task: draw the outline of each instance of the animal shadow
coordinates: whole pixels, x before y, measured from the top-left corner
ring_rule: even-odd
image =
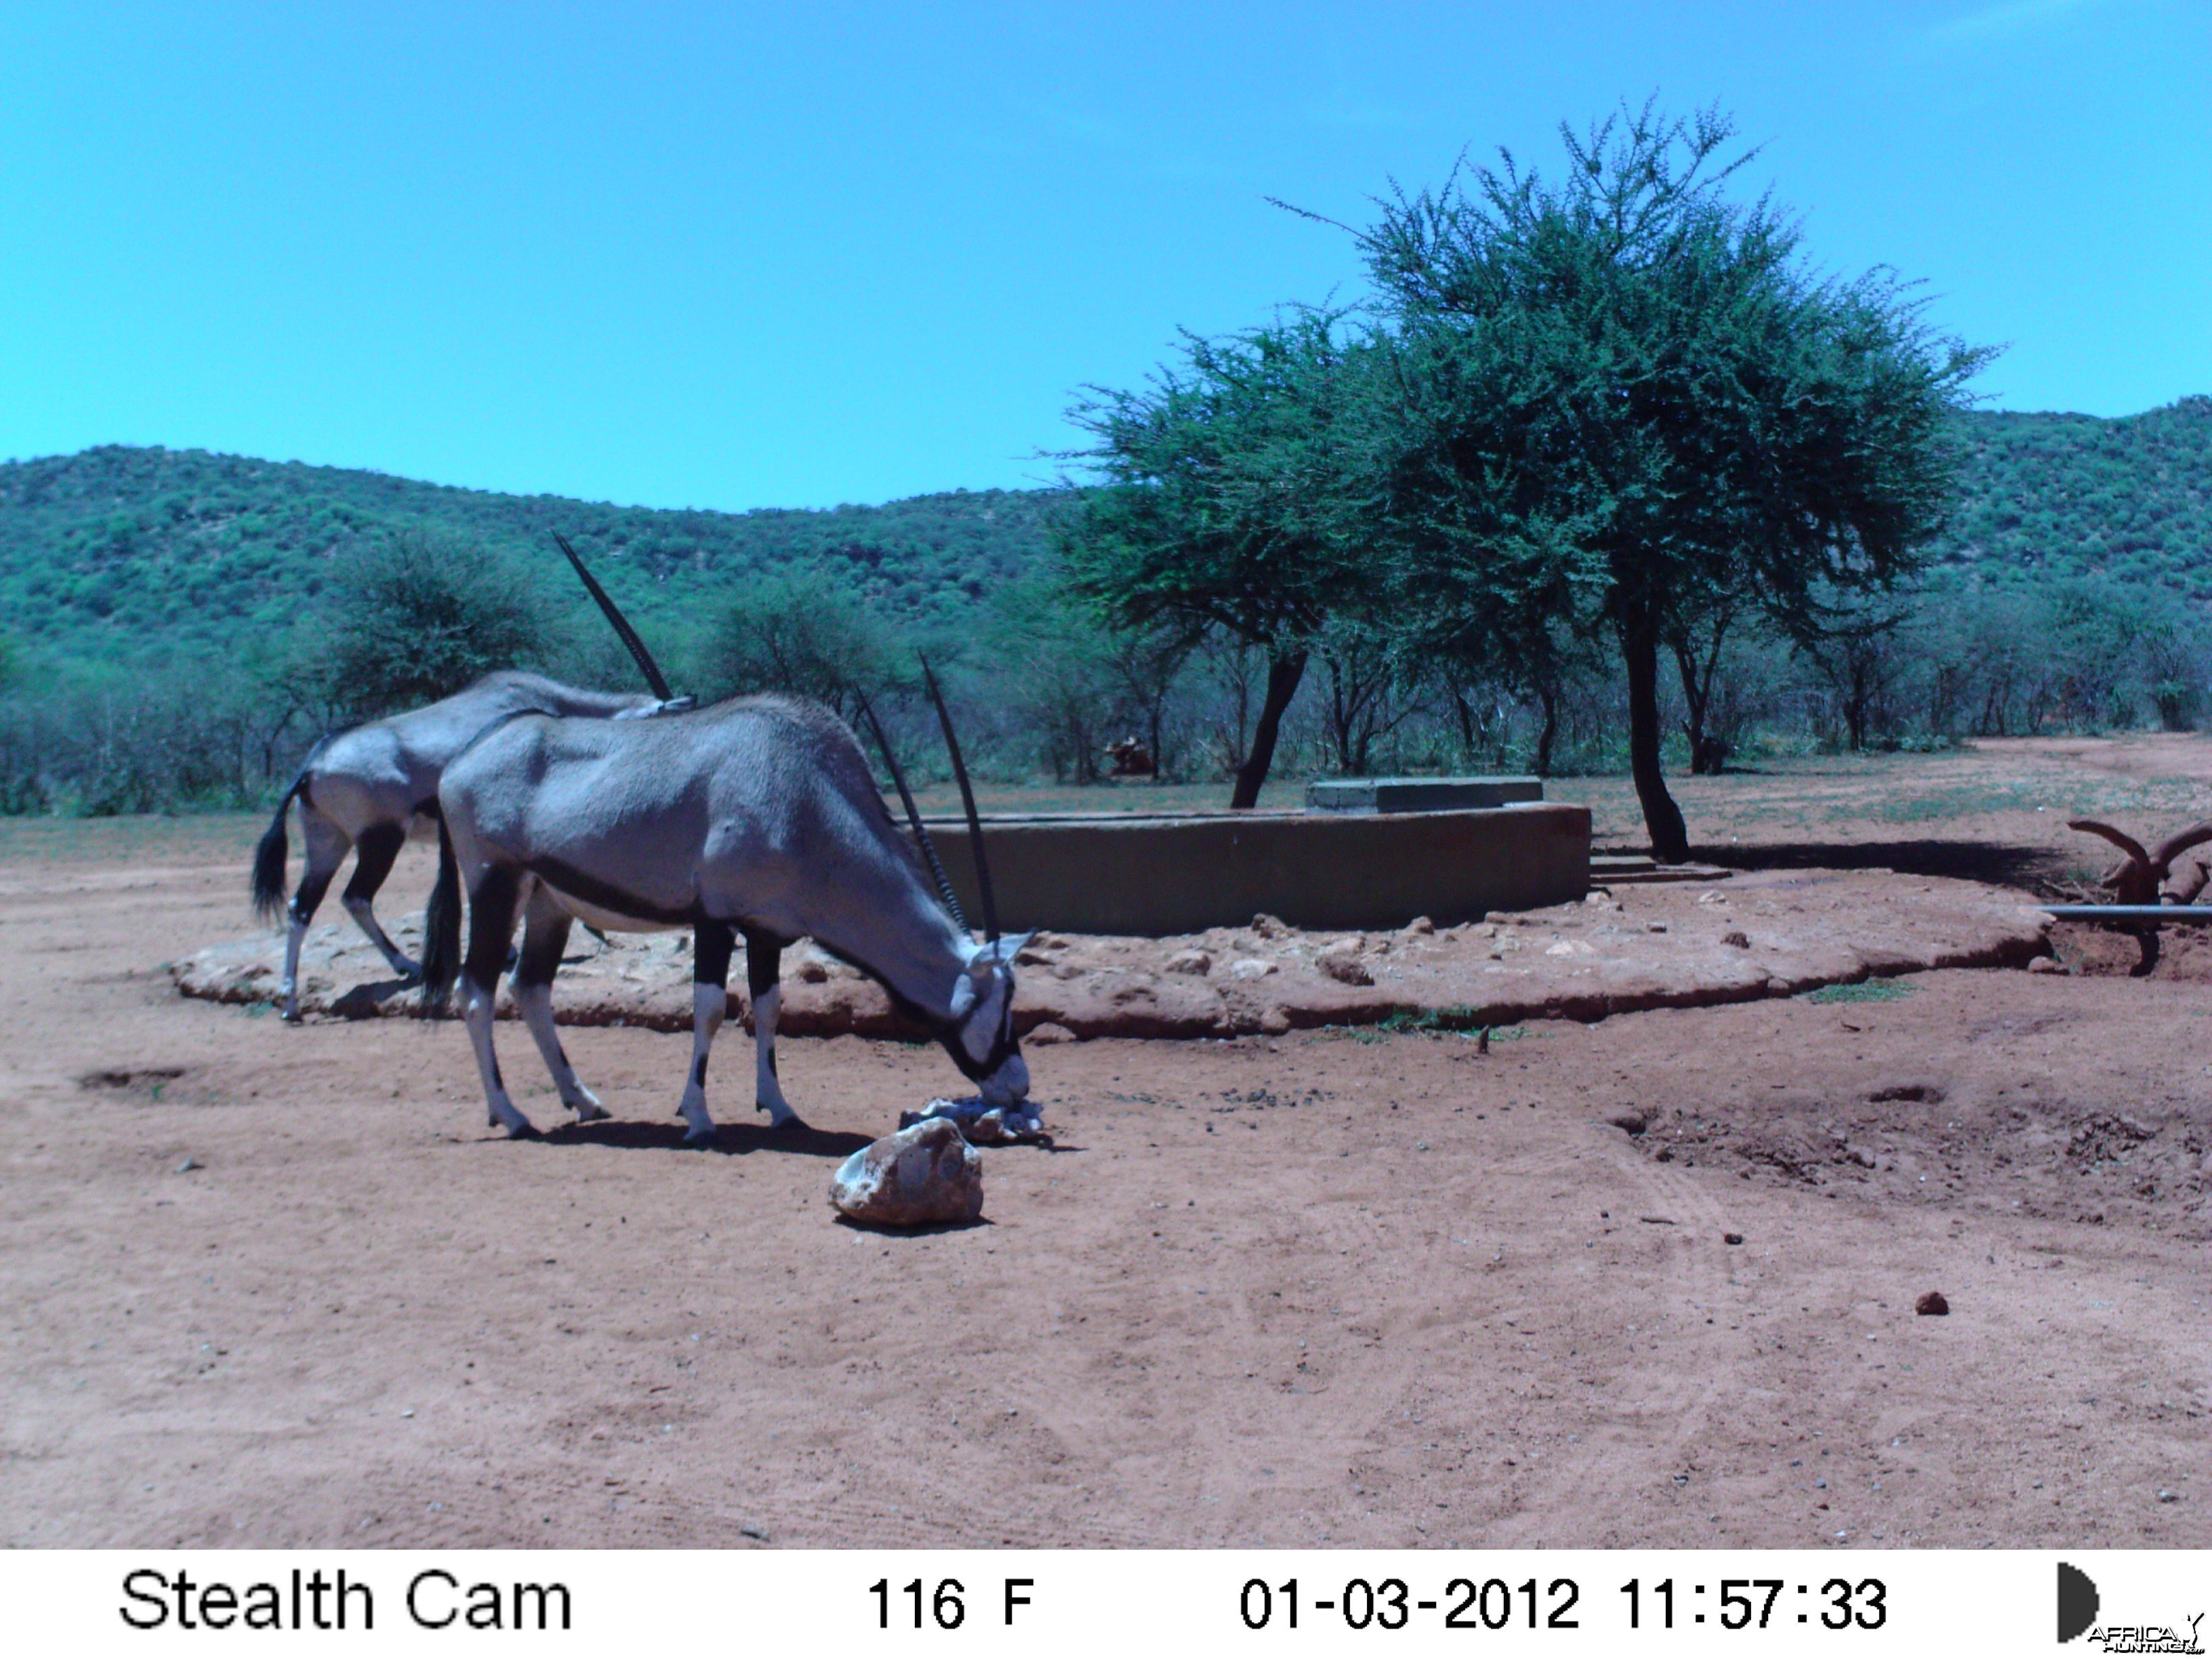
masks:
[[[376,1018],[382,1005],[401,993],[418,989],[422,982],[418,976],[357,984],[329,1004],[329,1012],[350,1021]]]
[[[608,1119],[586,1123],[572,1122],[540,1132],[539,1139],[552,1146],[590,1145],[623,1149],[692,1150],[738,1157],[763,1152],[839,1160],[872,1144],[872,1137],[854,1133],[827,1131],[797,1121],[775,1128],[750,1124],[719,1124],[712,1139],[703,1143],[687,1143],[683,1122],[659,1123]]]

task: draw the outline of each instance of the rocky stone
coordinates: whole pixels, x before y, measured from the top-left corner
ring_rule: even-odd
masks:
[[[1254,916],[1250,929],[1253,933],[1264,939],[1277,940],[1291,937],[1294,931],[1279,918],[1262,913]]]
[[[869,1225],[897,1226],[973,1221],[981,1216],[984,1200],[981,1158],[950,1119],[933,1116],[876,1141],[848,1157],[833,1176],[829,1195],[831,1205],[849,1219]]]
[[[1341,983],[1358,986],[1371,986],[1375,982],[1373,974],[1359,958],[1357,944],[1340,942],[1327,948],[1316,958],[1315,966],[1327,976]]]
[[[1231,964],[1228,972],[1233,980],[1246,981],[1255,980],[1277,972],[1276,963],[1259,958],[1248,957],[1237,960]]]
[[[1212,964],[1212,957],[1206,951],[1194,948],[1178,951],[1169,957],[1164,964],[1164,970],[1168,973],[1201,975],[1209,973]]]
[[[1923,1316],[1947,1316],[1950,1312],[1947,1298],[1938,1291],[1929,1291],[1918,1297],[1915,1304],[1915,1314]]]
[[[1285,1034],[1292,1028],[1289,1010],[1281,1005],[1273,1005],[1267,1008],[1259,1018],[1259,1029],[1264,1035],[1275,1036]]]
[[[1409,935],[1424,936],[1433,934],[1436,930],[1432,919],[1425,915],[1413,917],[1405,927],[1403,932]]]
[[[2029,973],[2048,975],[2064,975],[2069,971],[2063,964],[2052,957],[2039,957],[2031,960],[2026,967]]]
[[[1024,1042],[1041,1046],[1049,1046],[1077,1040],[1076,1034],[1062,1024],[1048,1021],[1040,1024],[1030,1030],[1022,1039]]]
[[[1605,1121],[1632,1136],[1640,1136],[1646,1131],[1650,1120],[1648,1114],[1640,1109],[1630,1108],[1614,1113]]]
[[[924,1108],[902,1114],[900,1127],[902,1131],[930,1120],[941,1119],[952,1122],[971,1146],[1007,1145],[1035,1141],[1043,1139],[1042,1121],[1020,1105],[990,1106],[978,1096],[957,1099],[935,1098]]]
[[[1741,949],[1750,949],[1750,940],[1745,933],[1739,930],[1732,930],[1722,935],[1722,942],[1725,945]]]

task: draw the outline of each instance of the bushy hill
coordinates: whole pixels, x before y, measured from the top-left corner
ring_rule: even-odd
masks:
[[[237,652],[309,617],[339,556],[360,541],[414,530],[478,540],[544,572],[549,592],[572,593],[549,532],[567,533],[639,622],[673,634],[697,625],[744,577],[816,560],[848,572],[858,588],[896,615],[915,621],[946,619],[1044,559],[1053,491],[957,491],[868,507],[729,513],[648,509],[436,486],[366,471],[152,448],[105,447],[70,456],[0,465],[0,635],[59,656],[119,660]],[[1956,576],[2012,586],[2096,574],[2171,587],[2212,601],[2212,398],[2197,397],[2133,417],[1971,412],[1955,422],[1965,460],[1958,510],[1938,562]]]
[[[548,589],[569,597],[574,586],[550,537],[565,533],[637,619],[685,625],[745,577],[817,560],[849,571],[857,587],[895,614],[919,620],[957,611],[1041,557],[1052,491],[954,491],[872,507],[730,513],[629,508],[546,495],[521,496],[434,485],[364,471],[165,449],[101,447],[71,456],[0,465],[0,632],[58,655],[119,659],[145,655],[194,657],[291,626],[313,606],[342,555],[359,543],[413,531],[478,541],[543,572]]]
[[[1955,434],[1964,451],[1960,495],[1940,562],[1955,570],[2009,584],[2093,575],[2168,586],[2201,599],[2212,599],[2212,397],[2197,396],[2141,415],[2113,419],[2067,414],[1974,412],[1958,420]]]

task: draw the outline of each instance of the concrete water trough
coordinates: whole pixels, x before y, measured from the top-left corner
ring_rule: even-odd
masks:
[[[1581,899],[1589,889],[1591,816],[1587,807],[1536,801],[1450,811],[1283,811],[1168,814],[1012,815],[983,820],[1000,921],[1008,929],[1159,937],[1245,923],[1263,912],[1302,929],[1398,928],[1419,915],[1445,926],[1496,911],[1528,909]],[[938,817],[928,825],[971,924],[981,926],[981,910],[965,823]]]

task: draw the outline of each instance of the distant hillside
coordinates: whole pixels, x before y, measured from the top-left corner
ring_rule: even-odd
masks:
[[[745,576],[817,558],[847,568],[862,590],[895,612],[917,617],[957,611],[1040,559],[1052,491],[957,491],[871,507],[728,513],[629,508],[546,495],[519,496],[433,485],[370,472],[164,449],[103,447],[70,456],[0,465],[0,633],[63,654],[112,659],[234,648],[244,636],[289,627],[321,592],[336,557],[358,541],[415,529],[477,539],[544,571],[549,587],[567,597],[574,583],[550,540],[554,529],[569,537],[611,592],[640,618],[690,623]]]
[[[234,650],[309,613],[337,556],[358,540],[413,528],[478,538],[545,571],[550,591],[569,592],[548,532],[568,534],[626,606],[672,630],[696,622],[746,575],[814,558],[843,567],[872,599],[910,618],[951,616],[1043,560],[1053,491],[963,491],[836,510],[666,511],[466,490],[353,471],[179,451],[105,447],[72,456],[0,465],[0,634],[62,654],[113,659]],[[1973,412],[1957,420],[1966,464],[1953,532],[1938,551],[1938,562],[1957,576],[2014,584],[2094,573],[2165,585],[2212,602],[2212,398],[2197,397],[2130,418]]]
[[[2201,599],[2212,599],[2212,397],[2197,396],[2141,415],[2113,419],[2066,414],[1971,413],[1957,422],[1957,435],[1965,450],[1960,497],[1940,561],[1995,581],[2018,582],[2094,574],[2172,586]]]

